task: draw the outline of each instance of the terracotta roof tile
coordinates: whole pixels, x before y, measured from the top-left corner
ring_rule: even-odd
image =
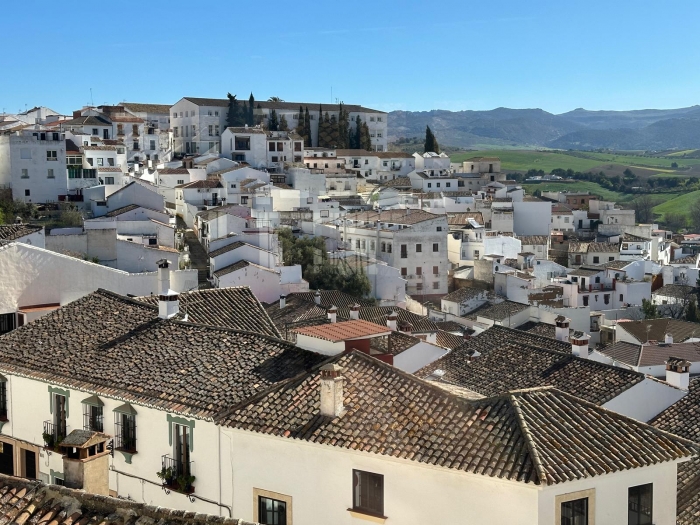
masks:
[[[293,329],[297,334],[322,339],[333,342],[336,342],[374,336],[391,331],[387,326],[381,327],[374,323],[359,319],[355,320],[324,324],[317,326],[298,328]]]
[[[37,232],[42,230],[42,227],[28,224],[9,224],[1,225],[0,223],[0,240],[5,241],[12,241]]]

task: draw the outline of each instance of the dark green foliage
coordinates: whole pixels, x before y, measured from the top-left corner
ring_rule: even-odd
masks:
[[[303,278],[308,281],[311,288],[319,289],[336,289],[360,297],[367,295],[371,289],[370,283],[368,278],[361,268],[357,269],[332,264],[328,262],[325,241],[319,237],[313,238],[305,237],[295,238],[290,229],[284,228],[277,231],[278,237],[282,247],[284,264],[288,266],[297,264],[301,265]]]
[[[305,127],[304,112],[302,107],[300,105],[299,109],[299,113],[298,116],[297,125],[295,129],[296,133],[302,137],[305,141]]]
[[[700,313],[698,309],[697,302],[694,300],[690,300],[688,303],[685,314],[685,320],[689,322],[700,322]]]
[[[246,123],[250,126],[255,125],[255,118],[254,116],[255,100],[253,95],[251,91],[248,103]]]
[[[287,120],[285,115],[283,114],[282,114],[279,121],[279,130],[282,131],[288,131],[289,129]]]
[[[429,126],[426,126],[425,138],[424,147],[424,152],[433,152],[438,153],[440,152],[439,147],[437,140]]]
[[[240,104],[235,95],[228,93],[227,96],[229,100],[227,118],[227,127],[240,127],[246,124],[247,110],[244,105]]]
[[[343,148],[344,146],[340,143],[340,139],[341,135],[338,121],[334,113],[330,118],[330,147],[335,148]]]
[[[306,147],[312,147],[311,128],[310,121],[310,117],[308,107],[306,107],[304,113],[304,132],[302,135],[304,138],[304,142]]]
[[[360,149],[362,142],[362,122],[360,116],[358,115],[355,120],[355,128],[351,134],[351,141],[350,146],[349,144],[350,149]]]
[[[659,317],[658,309],[656,305],[652,303],[652,300],[642,299],[642,310],[645,319],[654,319]]]
[[[335,146],[332,140],[332,133],[331,122],[328,111],[326,112],[322,119],[319,120],[318,147],[330,148]]]
[[[271,131],[278,131],[279,129],[279,122],[277,114],[275,109],[272,109],[268,120],[268,129]]]
[[[344,149],[348,149],[350,147],[349,140],[349,114],[345,108],[342,102],[340,104],[338,120],[338,148]]]
[[[678,163],[676,162],[672,162],[671,164],[671,168],[675,168],[674,169],[678,168]]]
[[[359,147],[364,150],[371,151],[372,147],[370,134],[368,126],[366,122],[362,122],[361,128],[360,139],[360,143]]]
[[[686,227],[686,216],[678,212],[667,212],[664,214],[663,223],[664,227],[675,232],[676,232]]]
[[[318,123],[316,141],[316,146],[318,147],[322,147],[321,144],[321,136],[323,125],[323,118],[322,105],[319,104],[318,117]]]

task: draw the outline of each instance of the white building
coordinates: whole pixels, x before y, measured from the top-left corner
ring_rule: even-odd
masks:
[[[221,153],[226,157],[238,162],[245,162],[255,168],[275,172],[283,172],[286,166],[293,164],[303,164],[303,139],[293,131],[267,131],[258,126],[254,127],[245,126],[236,128],[230,127],[224,130],[221,137]]]
[[[407,293],[443,294],[447,293],[447,274],[449,267],[447,244],[447,221],[445,216],[435,215],[424,211],[407,209],[376,212],[363,212],[346,215],[340,222],[341,239],[347,249],[352,250],[360,254],[368,254],[400,270],[401,276],[407,279]]]

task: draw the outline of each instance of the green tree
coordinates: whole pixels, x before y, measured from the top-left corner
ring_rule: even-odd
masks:
[[[228,106],[227,119],[227,127],[239,127],[245,125],[245,115],[242,111],[242,107],[236,97],[236,95],[232,95],[228,92],[227,96],[229,100]]]
[[[688,302],[685,314],[685,320],[689,322],[696,322],[694,323],[700,322],[700,313],[698,309],[697,303],[694,299]]]
[[[304,133],[303,135],[306,148],[307,147],[312,147],[311,128],[309,111],[307,105],[304,112]]]
[[[80,212],[76,209],[71,207],[63,210],[60,215],[59,221],[62,226],[67,227],[75,227],[83,225],[83,218]]]
[[[359,147],[364,150],[371,151],[372,147],[370,134],[368,126],[366,122],[362,122],[361,127],[360,142]]]
[[[330,139],[330,147],[335,148],[342,148],[343,146],[340,142],[341,135],[338,121],[334,113],[330,118],[330,129],[329,133]]]
[[[439,153],[439,146],[437,140],[429,126],[426,126],[425,138],[424,147],[424,152],[432,152]]]
[[[686,227],[686,216],[679,212],[666,212],[664,215],[663,223],[665,227],[671,230],[676,232]]]
[[[676,162],[672,162],[671,167],[672,168],[677,169],[678,167],[678,163]]]
[[[700,232],[700,200],[695,200],[690,206],[688,210],[688,221],[691,227],[694,232]]]
[[[253,95],[251,91],[251,93],[248,102],[246,123],[250,126],[255,125],[255,115],[254,117],[255,100]]]
[[[322,106],[323,105],[319,104],[318,117],[317,137],[316,135],[317,140],[316,143],[317,147],[327,147],[321,145],[322,140],[321,135],[323,131],[324,127],[323,118]]]
[[[659,317],[658,309],[656,305],[650,300],[642,299],[642,312],[645,319],[655,319]]]
[[[268,102],[284,102],[280,97],[272,96],[273,97],[269,97]]]
[[[361,149],[362,139],[362,120],[358,114],[355,120],[355,127],[352,139],[350,146],[351,149]]]
[[[345,107],[342,101],[339,106],[338,127],[338,148],[345,149],[350,148],[349,135],[350,131],[349,114]]]
[[[302,107],[300,105],[298,116],[297,125],[295,130],[297,134],[303,138],[305,138],[305,129],[304,112]]]
[[[285,115],[283,114],[282,114],[279,121],[279,130],[282,131],[288,131],[289,129],[288,123]]]
[[[326,112],[322,119],[319,120],[318,147],[322,147],[329,148],[334,146],[332,142],[332,135],[331,122],[328,111]]]
[[[271,109],[270,116],[268,120],[268,129],[271,131],[278,131],[279,129],[279,122],[277,114],[275,109]]]
[[[2,209],[0,209],[0,224],[5,224],[5,217],[4,210]]]

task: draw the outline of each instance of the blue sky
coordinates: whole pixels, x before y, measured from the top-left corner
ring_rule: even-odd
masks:
[[[541,108],[558,114],[581,106],[587,109],[629,109],[682,107],[700,103],[700,40],[696,37],[700,3],[694,0],[660,1],[489,0],[424,1],[278,2],[161,1],[65,2],[3,2],[3,52],[0,56],[0,113],[41,104],[66,113],[90,102],[90,87],[95,105],[123,101],[174,103],[183,96],[224,97],[228,91],[246,99],[251,90],[258,99],[278,96],[287,101],[330,102],[332,97],[384,110]]]

